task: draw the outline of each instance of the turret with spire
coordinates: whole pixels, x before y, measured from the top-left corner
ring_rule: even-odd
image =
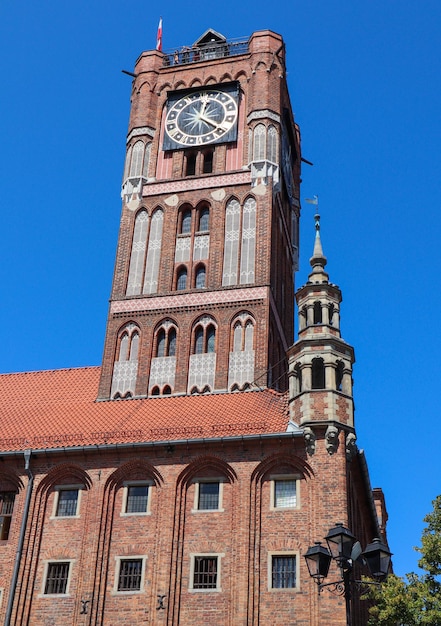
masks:
[[[291,421],[309,431],[315,427],[321,426],[334,429],[336,435],[342,429],[350,433],[353,440],[354,412],[352,393],[352,367],[355,360],[354,349],[341,338],[340,329],[340,306],[342,299],[340,288],[329,281],[329,275],[325,270],[327,259],[323,252],[320,229],[320,216],[317,211],[315,217],[315,239],[313,253],[310,263],[312,269],[305,284],[295,294],[298,309],[299,325],[298,339],[289,351],[290,405]],[[328,449],[331,454],[334,450],[331,444]]]

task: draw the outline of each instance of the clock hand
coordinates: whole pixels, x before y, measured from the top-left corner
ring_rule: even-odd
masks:
[[[215,127],[219,126],[218,125],[218,123],[212,120],[204,115],[200,113],[199,115],[199,119]]]
[[[205,100],[202,100],[202,107],[199,113],[199,117],[202,117],[204,115],[206,108],[207,104],[207,100],[203,99]]]

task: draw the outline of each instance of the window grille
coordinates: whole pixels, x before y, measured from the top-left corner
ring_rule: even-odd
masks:
[[[194,559],[194,570],[193,589],[217,589],[217,563],[218,557],[208,557],[196,556]]]
[[[78,489],[68,489],[64,490],[60,490],[58,494],[58,498],[56,516],[61,517],[75,516],[77,514],[78,496]]]
[[[272,588],[296,588],[296,558],[294,555],[284,556],[272,556]]]
[[[12,516],[15,498],[15,492],[0,492],[0,540],[7,540],[9,536],[9,532]]]
[[[200,482],[199,485],[199,491],[198,510],[215,510],[219,509],[219,498],[220,486],[219,482]]]
[[[141,589],[142,563],[142,559],[129,559],[125,560],[121,560],[118,581],[118,591],[133,591]]]
[[[69,562],[54,562],[48,564],[44,594],[65,594],[67,590],[70,564]]]
[[[274,506],[277,508],[288,508],[296,506],[296,481],[297,480],[293,479],[285,480],[274,480]]]
[[[149,489],[148,485],[133,485],[127,487],[127,496],[126,513],[143,513],[147,512],[148,506],[148,495]]]

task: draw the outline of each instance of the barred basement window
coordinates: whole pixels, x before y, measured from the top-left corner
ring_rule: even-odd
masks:
[[[217,589],[218,579],[218,556],[194,556],[193,589]]]
[[[220,485],[219,480],[215,482],[202,482],[198,483],[198,510],[218,510],[220,501]]]
[[[7,540],[9,536],[9,532],[10,528],[13,510],[15,498],[15,492],[10,492],[6,491],[4,492],[0,492],[0,540]]]
[[[69,577],[70,561],[66,562],[52,562],[47,564],[47,570],[44,594],[48,595],[53,594],[66,594],[67,592]]]
[[[140,559],[121,559],[120,564],[117,591],[137,591],[141,590],[142,571],[143,559],[139,558]]]
[[[296,555],[272,555],[271,568],[271,589],[284,589],[288,588],[292,589],[296,587]]]

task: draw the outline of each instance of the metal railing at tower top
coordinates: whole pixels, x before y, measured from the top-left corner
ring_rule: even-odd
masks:
[[[202,44],[201,45],[185,46],[178,49],[164,51],[163,66],[168,66],[188,64],[215,59],[220,58],[244,54],[248,52],[248,39],[241,39],[239,40],[232,40]]]

